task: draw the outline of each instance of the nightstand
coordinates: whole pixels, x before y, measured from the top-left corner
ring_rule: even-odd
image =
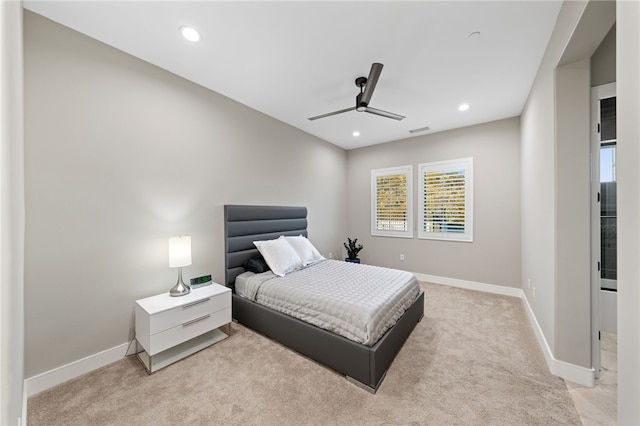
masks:
[[[195,289],[185,296],[173,297],[166,293],[138,300],[135,304],[135,337],[143,350],[136,354],[150,374],[168,365],[226,338],[229,334],[217,329],[231,322],[231,289],[215,283],[208,286]]]

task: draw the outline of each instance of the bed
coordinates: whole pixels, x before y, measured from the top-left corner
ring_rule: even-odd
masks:
[[[417,324],[423,318],[424,306],[424,293],[420,291],[403,315],[373,345],[363,344],[259,304],[236,294],[235,283],[237,276],[245,272],[243,264],[246,260],[255,256],[258,252],[253,242],[276,239],[283,235],[293,237],[301,235],[307,238],[307,211],[306,207],[229,205],[224,205],[225,252],[225,283],[233,290],[232,299],[232,317],[240,323],[346,376],[348,380],[373,393],[377,391],[396,355]]]

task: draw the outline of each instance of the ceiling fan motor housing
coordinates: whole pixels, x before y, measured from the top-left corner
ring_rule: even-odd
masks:
[[[356,110],[362,112],[367,110],[368,104],[362,101],[362,93],[361,93],[357,95],[356,100]]]
[[[367,77],[358,77],[355,81],[356,86],[360,88],[360,93],[357,95],[356,100],[356,110],[360,112],[361,112],[365,111],[368,105],[368,104],[362,101],[363,91],[367,81]]]

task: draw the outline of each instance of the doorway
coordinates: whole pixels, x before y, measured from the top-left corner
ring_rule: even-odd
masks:
[[[603,336],[610,340],[617,336],[617,186],[616,165],[617,143],[616,120],[616,83],[612,83],[592,88],[592,102],[593,128],[592,135],[592,177],[594,199],[592,205],[592,250],[595,263],[597,267],[592,279],[592,287],[593,361],[596,377],[599,377],[603,355]]]

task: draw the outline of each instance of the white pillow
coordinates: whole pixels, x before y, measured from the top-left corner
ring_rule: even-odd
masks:
[[[284,238],[291,246],[295,251],[300,258],[302,262],[303,266],[306,266],[324,259],[324,258],[313,245],[308,239],[301,235],[297,236],[288,236]]]
[[[264,258],[273,273],[279,276],[284,276],[288,273],[293,271],[303,265],[300,258],[290,244],[289,245],[282,235],[280,238],[272,240],[258,241],[254,241],[253,243]]]

